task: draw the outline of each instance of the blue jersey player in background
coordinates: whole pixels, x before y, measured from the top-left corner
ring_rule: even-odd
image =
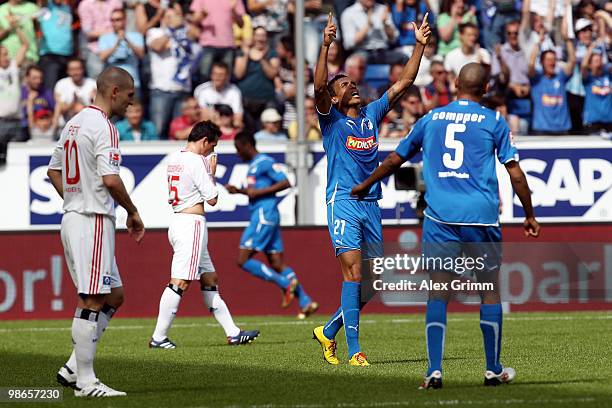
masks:
[[[426,14],[420,28],[412,23],[417,41],[415,48],[400,77],[381,98],[363,107],[355,80],[343,74],[337,75],[328,82],[327,59],[328,50],[336,35],[336,29],[330,13],[324,35],[314,79],[316,106],[323,138],[323,144],[327,157],[327,187],[326,192],[328,227],[335,253],[340,262],[343,278],[340,307],[326,325],[314,329],[314,337],[322,347],[325,361],[331,364],[337,364],[335,336],[344,324],[350,365],[365,366],[369,364],[358,343],[360,309],[368,299],[361,299],[361,262],[378,256],[382,239],[381,213],[377,202],[381,197],[380,183],[373,183],[361,201],[350,195],[352,186],[365,180],[378,165],[379,126],[384,117],[414,81],[424,49],[430,35]]]
[[[246,194],[249,198],[249,210],[251,214],[250,223],[241,236],[238,264],[246,271],[254,276],[264,280],[273,282],[283,290],[282,308],[288,307],[295,296],[298,300],[300,308],[298,318],[303,319],[315,312],[318,308],[318,304],[309,297],[297,279],[295,272],[284,263],[283,248],[280,229],[280,215],[277,207],[280,200],[275,194],[291,187],[286,175],[272,157],[258,152],[256,148],[256,143],[252,133],[242,132],[235,136],[234,141],[238,156],[243,160],[249,163],[246,188],[240,188],[230,185],[226,185],[226,189],[232,194]],[[264,252],[267,257],[270,267],[257,260],[252,258],[257,252]]]
[[[503,163],[509,174],[512,185],[523,206],[526,218],[524,222],[525,236],[538,237],[540,227],[535,219],[527,180],[518,163],[518,152],[514,146],[509,128],[501,115],[480,105],[481,98],[485,94],[488,75],[484,67],[476,62],[462,67],[456,82],[458,100],[444,107],[434,109],[418,121],[407,136],[366,181],[354,187],[352,194],[367,199],[370,189],[422,149],[427,208],[422,233],[424,257],[452,257],[456,259],[464,254],[473,258],[484,257],[484,267],[476,271],[477,281],[493,283],[494,291],[481,291],[480,321],[486,360],[485,385],[496,385],[509,382],[515,377],[515,370],[501,366],[500,358],[502,331],[502,310],[498,287],[498,276],[501,263],[501,232],[498,221],[499,200],[495,158]],[[446,308],[451,295],[451,290],[430,290],[426,316],[426,333],[429,367],[422,388],[442,388],[442,362],[446,325]],[[452,270],[429,270],[431,280],[435,283],[449,283],[458,277]]]

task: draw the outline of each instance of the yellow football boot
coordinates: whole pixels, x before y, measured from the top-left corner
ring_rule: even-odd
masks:
[[[336,355],[336,341],[328,339],[323,333],[324,326],[318,326],[313,331],[313,338],[319,343],[323,350],[323,354],[324,360],[328,363],[332,365],[338,365],[339,361]]]
[[[367,360],[366,356],[362,352],[358,352],[353,355],[349,361],[349,365],[356,366],[370,366],[369,362]]]

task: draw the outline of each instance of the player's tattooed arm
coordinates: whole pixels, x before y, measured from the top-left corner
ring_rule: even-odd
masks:
[[[62,176],[62,172],[61,170],[53,169],[48,169],[47,174],[48,177],[53,186],[62,199],[63,199],[63,189]]]
[[[326,114],[330,111],[332,104],[332,99],[327,87],[327,79],[328,75],[327,60],[329,48],[336,37],[337,26],[333,22],[332,13],[329,12],[327,24],[324,30],[323,39],[317,64],[315,69],[314,82],[315,96],[316,106],[319,112]]]
[[[506,169],[508,172],[513,188],[520,200],[524,210],[525,214],[524,228],[526,237],[532,236],[533,237],[538,237],[540,229],[539,223],[536,221],[531,199],[529,186],[525,175],[517,161],[511,161],[505,164]]]
[[[385,159],[365,181],[355,186],[351,191],[351,195],[361,198],[365,197],[368,193],[372,185],[395,172],[406,160],[395,152],[391,152]]]
[[[391,107],[398,101],[399,101],[408,88],[413,84],[419,69],[420,64],[424,49],[428,42],[431,34],[431,29],[428,23],[428,11],[424,17],[419,29],[414,21],[411,23],[413,27],[416,39],[416,44],[412,54],[409,60],[404,67],[399,80],[392,85],[388,91],[389,107]]]

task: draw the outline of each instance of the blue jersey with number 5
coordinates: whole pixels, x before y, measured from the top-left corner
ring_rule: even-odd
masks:
[[[425,198],[427,203],[426,216],[440,222],[452,224],[479,225],[498,225],[499,197],[495,157],[503,164],[513,160],[518,161],[518,151],[513,145],[511,132],[505,120],[499,113],[467,100],[458,100],[446,106],[432,110],[417,122],[411,131],[399,144],[395,152],[407,160],[423,148],[423,174],[427,190]]]

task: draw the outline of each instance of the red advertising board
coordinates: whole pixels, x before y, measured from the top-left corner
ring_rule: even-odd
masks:
[[[518,304],[512,309],[523,310],[553,310],[612,309],[612,245],[601,244],[610,241],[611,226],[603,224],[588,225],[546,225],[538,242],[555,243],[600,243],[589,246],[584,255],[588,259],[578,262],[594,268],[591,274],[584,275],[587,283],[580,282],[568,289],[559,280],[565,272],[571,275],[581,272],[573,257],[535,247],[530,253],[514,250],[506,254],[504,261],[514,268],[508,276],[511,282],[507,291]],[[67,318],[73,313],[76,295],[63,258],[63,252],[58,231],[48,232],[0,233],[0,320]],[[168,282],[171,251],[165,230],[148,231],[144,241],[138,246],[123,232],[117,234],[117,260],[126,292],[126,301],[119,314],[124,317],[156,317],[160,293]],[[234,315],[297,314],[297,304],[286,310],[280,308],[281,292],[272,285],[261,281],[242,271],[236,264],[241,229],[211,229],[209,236],[209,249],[220,278],[220,291]],[[333,253],[326,228],[291,228],[283,230],[286,263],[293,267],[306,291],[321,304],[321,313],[331,313],[337,308],[341,283],[340,272]],[[183,316],[208,315],[197,286],[193,286],[185,296],[179,313]],[[385,242],[395,242],[420,238],[420,228],[415,226],[399,227],[384,227]],[[368,312],[396,312],[420,310],[419,307],[390,307],[380,302],[375,302],[367,307]],[[508,226],[503,229],[505,241],[513,242],[537,242],[524,240],[520,226]]]

